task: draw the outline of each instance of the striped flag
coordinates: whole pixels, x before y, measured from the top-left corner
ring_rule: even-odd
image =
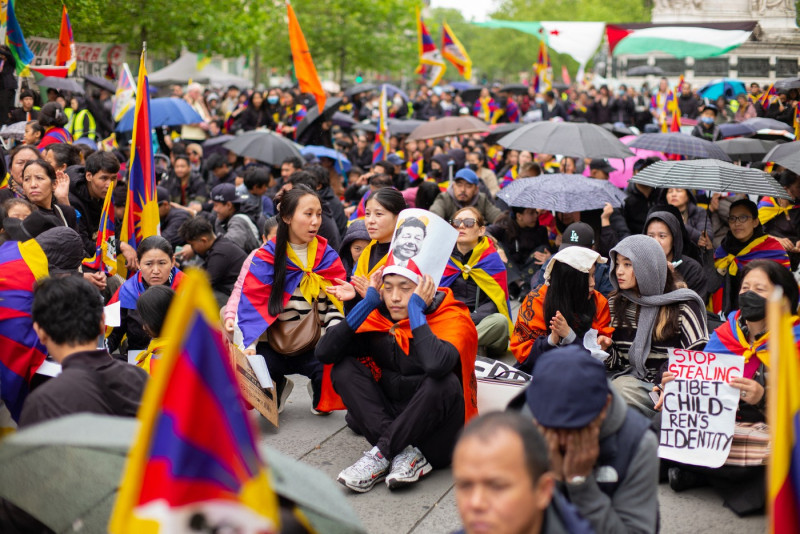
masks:
[[[116,181],[112,181],[109,186],[105,198],[96,239],[96,250],[93,257],[84,259],[83,266],[98,272],[103,272],[112,276],[116,274],[117,270],[117,263],[115,241],[114,215],[113,192]]]
[[[446,22],[442,22],[442,43],[441,52],[443,57],[452,63],[463,77],[468,80],[471,78],[472,62],[464,47]]]
[[[772,338],[769,344],[770,354],[768,399],[767,404],[772,451],[768,469],[767,489],[768,533],[773,534],[787,534],[800,532],[800,424],[800,390],[797,386],[800,376],[800,366],[796,340],[793,333],[793,324],[796,318],[783,310],[785,304],[782,296],[777,298],[769,299],[767,315],[768,329]]]
[[[21,28],[15,14],[15,0],[7,0],[3,17],[6,23],[6,29],[5,40],[11,51],[16,61],[16,70],[18,74],[25,75],[29,75],[28,66],[34,59],[34,54],[29,48],[26,42]]]
[[[772,83],[767,90],[763,92],[759,99],[761,105],[764,110],[768,109],[771,104],[774,100],[774,98],[777,94],[777,91],[774,86],[774,83]]]
[[[135,103],[136,87],[129,66],[126,61],[123,66],[119,79],[116,91],[112,101],[112,114],[115,121],[119,122],[122,118]]]
[[[446,65],[442,56],[435,44],[423,21],[419,7],[416,11],[418,38],[419,64],[415,72],[427,78],[430,86],[435,86],[440,82],[446,70]]]
[[[798,115],[798,107],[795,105],[793,122],[795,139],[800,139],[800,118]]]
[[[206,274],[199,270],[191,270],[178,289],[169,310],[163,332],[169,332],[157,370],[148,384],[137,416],[141,424],[128,458],[118,496],[113,509],[108,529],[113,534],[146,534],[162,532],[190,532],[189,525],[197,523],[199,517],[208,532],[228,531],[265,534],[277,532],[279,527],[278,499],[272,488],[256,444],[256,435],[251,425],[219,324],[219,311]]]
[[[156,185],[151,130],[149,86],[145,64],[145,49],[140,58],[130,161],[129,168],[128,193],[119,241],[130,244],[135,250],[143,238],[160,234],[160,219],[156,197]],[[119,256],[117,270],[120,275],[127,278],[128,274],[124,258]]]
[[[533,66],[534,74],[533,86],[536,93],[543,93],[552,90],[551,62],[549,56],[547,45],[544,40],[539,40],[539,49],[536,62]]]
[[[66,5],[62,5],[62,15],[60,31],[57,52],[55,62],[55,66],[66,66],[68,74],[72,74],[76,68],[76,54],[73,33]]]
[[[372,159],[373,163],[383,160],[388,156],[390,147],[389,142],[389,138],[390,134],[387,123],[387,100],[386,87],[384,84],[382,88],[379,107],[380,111],[378,129],[376,133]]]

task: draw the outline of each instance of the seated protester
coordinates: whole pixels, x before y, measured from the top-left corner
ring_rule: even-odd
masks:
[[[719,110],[716,105],[710,104],[706,104],[698,119],[698,121],[691,133],[692,136],[711,141],[717,141],[723,139],[718,125],[716,124],[717,114]]]
[[[342,183],[343,177],[336,170],[339,164],[330,158],[321,158],[321,164],[312,164],[303,169],[315,176],[317,183],[316,192],[327,211],[329,211],[338,231],[340,236],[344,235],[347,228],[348,218],[345,213],[343,205],[339,198],[344,191]]]
[[[796,270],[800,262],[800,208],[800,175],[785,169],[778,177],[778,181],[792,198],[792,200],[772,197],[762,197],[758,204],[758,216],[765,232],[779,241],[789,255],[792,271]]]
[[[232,184],[226,183],[217,185],[211,192],[212,208],[216,215],[216,220],[214,224],[214,230],[219,237],[225,237],[231,242],[237,245],[246,255],[260,245],[259,238],[260,233],[254,222],[246,214],[239,212],[244,199],[236,193],[236,187]]]
[[[487,232],[495,238],[505,253],[508,260],[507,265],[509,294],[513,300],[530,291],[530,280],[534,273],[540,268],[543,261],[537,257],[535,253],[550,252],[550,246],[547,228],[539,224],[539,213],[536,209],[516,207],[512,207],[510,212],[508,212],[494,224],[488,227]]]
[[[695,292],[685,288],[678,288],[661,246],[655,239],[642,235],[635,235],[622,240],[611,252],[611,280],[616,290],[609,299],[613,328],[612,371],[618,371],[612,383],[628,403],[649,418],[654,415],[653,402],[649,395],[653,385],[661,383],[661,375],[668,360],[668,348],[696,350],[705,345],[708,335],[704,302]]]
[[[80,173],[76,172],[82,167],[81,152],[77,146],[71,144],[61,143],[54,143],[41,150],[43,159],[50,163],[57,172],[65,172],[72,178],[73,173],[76,179]]]
[[[622,209],[622,213],[629,230],[633,233],[642,233],[645,221],[644,218],[646,213],[654,206],[658,199],[659,191],[648,185],[629,182],[626,191],[626,198]],[[660,160],[658,157],[638,158],[633,165],[633,174],[634,176],[650,165]]]
[[[258,249],[256,249],[249,254],[242,265],[230,296],[227,302],[223,318],[223,326],[231,341],[234,330],[236,314],[237,312],[245,277],[249,271],[250,265]],[[277,234],[278,218],[275,216],[266,220],[261,237],[262,245],[275,238]]]
[[[208,174],[204,177],[207,183],[212,188],[221,183],[226,183],[235,184],[235,175],[224,155],[219,153],[215,153],[210,155],[205,162],[204,171]]]
[[[551,469],[547,442],[530,419],[513,412],[493,412],[476,418],[467,425],[458,440],[453,457],[453,477],[456,503],[464,528],[456,534],[476,534],[489,532],[497,534],[527,533],[532,534],[588,534],[594,531],[557,489],[555,473]]]
[[[478,191],[479,179],[476,173],[467,167],[456,172],[454,180],[447,189],[438,196],[430,208],[431,212],[446,220],[451,220],[457,211],[467,206],[474,206],[489,224],[494,223],[502,213],[492,202],[487,195]]]
[[[97,350],[97,340],[104,330],[102,299],[97,289],[80,277],[70,276],[64,278],[43,280],[35,289],[32,312],[34,328],[49,356],[62,365],[62,373],[35,389],[26,399],[20,421],[21,428],[70,414],[85,412],[132,417],[136,417],[147,376],[144,371],[113,359],[105,349]]]
[[[658,438],[651,429],[649,420],[626,405],[624,397],[607,381],[604,365],[579,346],[570,345],[547,352],[536,362],[530,385],[510,404],[509,409],[520,409],[523,416],[532,417],[548,444],[551,463],[555,476],[567,499],[588,522],[597,534],[615,534],[625,532],[650,533],[658,531],[658,479],[659,461],[657,456]]]
[[[668,210],[667,206],[656,206],[648,215],[645,225],[644,234],[658,241],[666,255],[667,261],[672,263],[674,270],[686,284],[688,288],[696,292],[705,302],[707,294],[707,282],[703,268],[698,261],[684,253],[684,245],[691,246],[692,242],[683,242],[686,235],[680,221],[674,212]]]
[[[132,351],[141,351],[146,349],[152,339],[144,330],[141,319],[136,309],[136,303],[139,297],[150,287],[156,285],[165,285],[175,290],[179,285],[184,275],[175,265],[173,249],[167,240],[160,236],[151,236],[142,240],[136,251],[139,271],[123,283],[111,299],[108,304],[120,303],[120,326],[113,328],[107,338],[107,346],[112,353],[119,349],[123,339],[127,334],[127,350]]]
[[[179,229],[180,236],[204,262],[203,266],[209,276],[212,289],[219,305],[223,306],[228,301],[241,268],[247,256],[243,250],[232,241],[225,236],[216,236],[210,222],[203,217],[194,217],[185,221]]]
[[[712,224],[705,210],[698,207],[694,196],[689,190],[680,188],[667,188],[662,194],[664,202],[677,208],[679,211],[687,232],[692,243],[696,243],[702,235],[703,231],[711,230]]]
[[[574,343],[584,346],[584,336],[592,329],[596,331],[595,338],[601,349],[607,350],[611,344],[614,328],[609,325],[611,321],[608,302],[604,296],[594,289],[596,268],[608,261],[592,250],[577,245],[560,250],[547,265],[544,276],[545,284],[534,289],[526,296],[520,308],[511,338],[511,351],[519,363],[515,366],[530,374],[536,361],[543,353],[556,347]]]
[[[713,311],[717,313],[721,312],[727,315],[732,311],[738,309],[738,295],[741,282],[741,269],[749,262],[758,259],[765,259],[775,261],[786,268],[790,268],[790,261],[787,252],[778,240],[766,234],[758,217],[758,210],[755,203],[745,197],[730,204],[730,214],[728,218],[730,230],[718,248],[714,250],[709,239],[704,235],[700,237],[699,246],[706,249],[705,273],[708,283],[708,291],[712,296]],[[718,290],[722,292],[715,295]]]
[[[57,202],[56,197],[61,191],[68,192],[69,178],[62,174],[58,179],[54,169],[49,163],[42,159],[37,159],[26,164],[23,171],[22,185],[26,198],[37,207],[40,215],[52,221],[55,226],[67,226],[78,232],[78,223],[75,210],[71,206]]]
[[[483,347],[487,356],[497,358],[503,356],[508,348],[509,334],[512,323],[508,300],[508,293],[505,267],[491,240],[485,236],[485,220],[477,209],[472,206],[458,210],[450,224],[458,231],[458,237],[439,287],[450,287],[455,299],[465,304],[470,311],[470,316],[477,329],[479,347]]]
[[[713,332],[704,351],[742,355],[745,363],[743,376],[731,379],[730,386],[741,390],[736,425],[766,422],[766,390],[769,360],[769,334],[766,321],[766,302],[777,287],[782,289],[793,318],[793,331],[796,342],[800,342],[800,319],[796,316],[798,305],[798,285],[790,272],[775,262],[767,260],[753,260],[742,269],[742,283],[739,296],[740,309],[730,313],[726,321]],[[735,442],[725,465],[716,469],[680,464],[671,462],[668,472],[670,487],[676,492],[710,483],[724,499],[724,505],[741,516],[762,511],[765,504],[765,483],[764,462],[770,448],[743,451]],[[662,383],[673,380],[675,376],[667,371],[663,376]],[[744,464],[742,456],[749,462]]]
[[[205,203],[208,195],[208,191],[207,186],[199,174],[192,171],[189,157],[185,155],[174,155],[172,168],[167,177],[158,184],[163,187],[169,192],[171,201],[184,206],[188,206],[190,202],[198,202],[201,204]]]
[[[12,109],[9,113],[9,120],[8,124],[13,124],[24,121],[28,122],[37,120],[39,113],[39,108],[34,105],[35,103],[34,95],[33,91],[27,88],[23,88],[19,93],[19,99],[20,107]]]
[[[414,483],[433,469],[449,466],[457,436],[465,422],[477,413],[474,362],[477,349],[477,334],[467,308],[454,298],[449,287],[438,291],[430,275],[422,276],[406,268],[390,265],[373,273],[365,298],[348,313],[347,319],[328,331],[317,347],[316,356],[324,364],[334,364],[331,373],[334,390],[340,395],[348,413],[347,423],[352,429],[365,437],[372,447],[355,463],[338,474],[338,481],[354,491],[364,493],[385,477],[388,488],[393,489]]]
[[[265,217],[269,217],[275,214],[274,206],[270,197],[267,193],[269,189],[273,187],[275,182],[268,168],[257,166],[251,166],[245,170],[243,180],[249,196],[246,200],[246,205],[254,205],[256,213]]]
[[[105,199],[108,189],[115,181],[120,168],[119,161],[110,152],[96,152],[87,158],[86,165],[82,168],[83,172],[70,179],[69,194],[69,203],[80,215],[78,222],[78,228],[82,238],[87,257],[92,257],[96,250],[96,235],[98,231]],[[51,145],[49,153],[54,153],[54,147],[63,145]]]
[[[25,198],[24,190],[22,185],[23,181],[23,169],[28,162],[40,159],[40,154],[38,150],[35,146],[27,145],[18,145],[11,150],[9,155],[8,178],[5,182],[5,187],[0,187],[0,202],[13,198]]]
[[[557,238],[560,239],[559,251],[571,246],[579,246],[593,250],[595,246],[595,232],[590,225],[579,221],[569,224]],[[613,289],[609,277],[609,269],[607,263],[595,263],[594,278],[594,289],[607,298],[610,293]],[[533,289],[545,284],[544,275],[548,265],[552,260],[552,255],[543,263],[541,268],[531,277],[530,285]]]
[[[370,234],[367,230],[366,225],[363,219],[358,219],[351,222],[343,239],[339,250],[339,254],[347,275],[348,282],[361,255],[371,242]]]
[[[40,150],[54,143],[64,143],[71,144],[73,141],[71,134],[63,127],[68,123],[68,119],[61,104],[54,102],[49,102],[42,107],[37,120],[41,126],[45,129],[45,133],[37,147]]]
[[[341,238],[335,221],[332,212],[327,204],[321,200],[322,204],[322,218],[318,233],[321,237],[325,238],[330,246],[336,250],[340,245]],[[288,177],[273,201],[277,207],[286,192],[296,186],[303,185],[316,192],[318,183],[314,175],[305,171],[297,171]]]
[[[188,210],[176,208],[171,205],[169,198],[169,193],[165,187],[157,186],[156,191],[160,220],[160,228],[161,236],[168,240],[173,247],[182,246],[186,244],[185,240],[180,236],[179,229],[184,222],[192,218],[192,213]]]
[[[157,366],[157,361],[161,356],[166,343],[166,337],[161,337],[163,326],[171,303],[175,293],[170,287],[158,285],[149,288],[141,295],[136,304],[136,309],[141,319],[144,332],[152,339],[146,350],[140,353],[137,357],[135,364],[151,374]]]
[[[315,346],[329,329],[343,319],[341,301],[326,294],[325,289],[345,276],[344,269],[334,249],[317,234],[322,217],[322,205],[314,191],[304,186],[298,185],[285,192],[281,200],[276,238],[257,250],[244,281],[236,318],[235,342],[244,348],[245,354],[260,354],[265,358],[270,374],[276,384],[278,411],[282,411],[293,385],[287,374],[302,374],[310,379],[309,392],[312,397],[312,412],[316,415],[329,415],[333,402],[323,390],[323,364],[314,357]],[[308,329],[304,338],[292,337],[293,330],[309,320],[317,321],[318,328]]]

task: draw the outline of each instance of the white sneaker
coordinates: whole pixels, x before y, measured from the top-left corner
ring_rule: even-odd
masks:
[[[362,493],[370,490],[378,482],[384,478],[389,470],[390,463],[380,452],[375,446],[373,450],[364,452],[364,455],[355,463],[342,471],[339,475],[337,481],[354,491]]]
[[[418,481],[423,476],[432,471],[432,467],[420,450],[409,445],[392,460],[390,473],[386,478],[386,484],[390,489],[394,489],[408,485]]]

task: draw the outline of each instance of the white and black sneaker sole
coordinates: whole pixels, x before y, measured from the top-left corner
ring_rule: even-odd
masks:
[[[349,484],[343,477],[340,477],[336,480],[340,483],[351,490],[360,493],[364,493],[369,491],[379,482],[385,479],[386,475],[384,474],[374,478],[368,486],[358,486]]]
[[[432,466],[426,461],[424,465],[419,466],[412,476],[403,478],[395,477],[386,477],[386,484],[390,490],[401,488],[417,482],[421,478],[429,473],[433,470]]]

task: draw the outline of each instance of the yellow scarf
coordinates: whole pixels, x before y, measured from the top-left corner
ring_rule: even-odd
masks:
[[[387,255],[380,259],[372,269],[369,269],[369,261],[371,249],[373,246],[377,244],[377,240],[372,240],[364,249],[361,254],[357,263],[354,276],[360,276],[368,278],[379,269],[384,266],[387,261],[388,255]]]
[[[732,276],[736,276],[738,270],[738,266],[735,260],[736,257],[745,255],[770,237],[770,236],[766,234],[754,240],[745,247],[736,255],[730,254],[715,261],[715,267],[718,271],[723,272],[727,270]]]
[[[151,341],[146,350],[138,354],[135,365],[145,370],[149,374],[151,374],[153,369],[152,364],[153,361],[158,361],[161,355],[162,351],[167,345],[168,341],[165,337],[159,337],[151,340]]]
[[[304,298],[308,303],[313,305],[315,300],[323,296],[327,296],[339,311],[343,313],[343,306],[341,301],[331,295],[324,292],[325,288],[333,286],[333,283],[313,271],[317,253],[318,241],[315,237],[308,245],[307,250],[307,260],[305,263],[301,261],[291,246],[287,245],[287,259],[293,262],[304,274],[299,285],[300,290]]]
[[[776,205],[772,206],[762,206],[758,208],[758,218],[762,225],[782,214],[783,214],[788,218],[791,210],[796,208],[796,205],[793,205],[785,207],[780,206],[776,200]]]
[[[769,352],[766,345],[770,336],[769,329],[764,335],[759,338],[751,345],[747,342],[747,337],[742,330],[737,320],[736,322],[737,339],[744,350],[742,354],[745,360],[745,364],[749,362],[750,358],[754,355],[767,367],[769,367]]]
[[[455,256],[451,256],[451,260],[461,271],[461,276],[466,280],[471,278],[484,293],[488,295],[497,308],[507,319],[510,329],[513,330],[514,325],[509,314],[508,305],[506,298],[505,293],[498,283],[483,269],[473,269],[480,259],[484,252],[490,245],[490,240],[484,237],[479,244],[474,248],[466,264],[462,264]]]

